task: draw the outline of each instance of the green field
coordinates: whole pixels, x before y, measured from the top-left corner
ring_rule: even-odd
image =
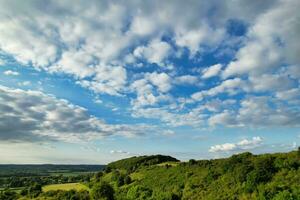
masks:
[[[83,190],[88,190],[90,189],[86,186],[82,184],[78,183],[66,183],[64,184],[57,184],[47,185],[42,188],[43,192],[51,191],[60,190],[68,191],[73,189],[74,190],[78,191]]]

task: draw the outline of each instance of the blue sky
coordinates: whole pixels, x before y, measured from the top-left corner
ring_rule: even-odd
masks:
[[[297,9],[300,5],[298,0],[243,1],[148,1],[108,1],[102,0],[88,1],[48,1],[30,0],[25,2],[13,1],[0,1],[0,147],[1,163],[91,163],[102,164],[115,160],[136,155],[167,154],[182,160],[195,159],[208,159],[229,156],[235,153],[249,151],[254,153],[281,152],[296,149],[300,142],[300,67],[299,52],[300,16]]]

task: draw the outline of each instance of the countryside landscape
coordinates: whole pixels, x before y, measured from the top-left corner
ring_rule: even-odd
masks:
[[[87,200],[94,199],[121,200],[152,199],[175,200],[182,199],[186,200],[193,199],[271,199],[278,200],[299,199],[300,195],[300,146],[298,150],[287,153],[268,154],[260,155],[254,155],[248,152],[237,154],[225,159],[205,160],[194,160],[192,159],[187,162],[181,162],[174,157],[160,155],[133,157],[110,163],[106,166],[72,166],[48,165],[28,166],[27,170],[22,166],[16,166],[10,165],[4,166],[0,166],[1,178],[1,184],[0,199],[6,200],[15,199],[36,199],[53,200],[58,199]],[[6,174],[13,172],[13,174]]]
[[[0,0],[0,200],[300,200],[300,0]]]

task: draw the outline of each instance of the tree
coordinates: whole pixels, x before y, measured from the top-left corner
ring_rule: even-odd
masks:
[[[193,165],[197,163],[198,162],[194,159],[190,159],[188,163],[191,165]]]
[[[33,185],[29,187],[28,192],[28,194],[31,196],[29,197],[34,197],[34,198],[38,196],[42,191],[42,186],[40,184],[36,183],[34,184]]]
[[[8,189],[7,190],[1,191],[0,192],[0,200],[13,200],[18,199],[18,194],[15,192]]]
[[[124,179],[124,183],[126,184],[130,184],[132,181],[129,175],[126,175]]]
[[[91,192],[91,195],[94,200],[113,200],[114,198],[114,191],[112,187],[108,183],[104,182],[100,182],[100,183],[94,185]]]
[[[96,181],[99,181],[102,176],[103,176],[103,172],[101,171],[96,173],[95,173],[94,177]]]
[[[111,167],[107,166],[104,171],[106,172],[104,173],[110,173],[112,171]]]
[[[119,177],[118,175],[116,182],[118,187],[119,187],[123,185],[124,185],[124,176],[120,175]]]

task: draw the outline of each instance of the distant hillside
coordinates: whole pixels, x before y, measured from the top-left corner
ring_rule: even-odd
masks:
[[[162,163],[167,162],[178,162],[180,161],[170,156],[158,155],[152,155],[150,156],[145,156],[133,157],[120,160],[110,163],[106,166],[108,167],[106,168],[117,169],[135,170],[142,166],[148,166]]]
[[[105,165],[70,165],[48,164],[0,164],[0,177],[19,176],[45,176],[50,175],[56,173],[56,174],[60,173],[73,172],[92,172],[99,171],[103,169],[104,169]]]

